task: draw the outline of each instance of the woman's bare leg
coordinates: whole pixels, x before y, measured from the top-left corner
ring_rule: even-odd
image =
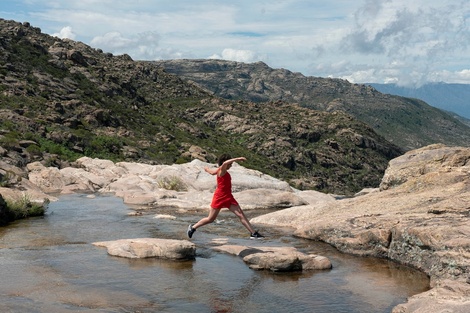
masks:
[[[196,229],[202,226],[212,223],[217,217],[220,211],[220,209],[218,209],[210,208],[210,211],[208,216],[200,220],[195,224],[191,226],[193,227],[191,228]]]
[[[243,211],[239,205],[231,205],[229,209],[231,211],[239,218],[241,222],[246,228],[246,229],[250,231],[250,234],[253,234],[255,231],[251,224],[248,220],[246,216]]]

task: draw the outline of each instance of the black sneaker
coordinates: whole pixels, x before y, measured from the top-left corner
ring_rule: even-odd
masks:
[[[189,238],[192,238],[193,233],[197,230],[193,228],[192,225],[189,225],[187,230],[187,234]]]
[[[265,237],[257,232],[259,231],[256,231],[250,235],[250,239],[260,239]]]

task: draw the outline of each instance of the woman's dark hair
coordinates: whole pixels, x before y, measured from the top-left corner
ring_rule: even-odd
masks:
[[[218,161],[218,166],[220,166],[226,161],[232,158],[231,157],[229,154],[223,154],[219,156]]]

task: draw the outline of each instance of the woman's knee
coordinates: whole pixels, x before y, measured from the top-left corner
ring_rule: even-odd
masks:
[[[238,218],[243,219],[245,218],[244,212],[239,208],[237,209],[232,211]]]
[[[211,210],[207,218],[206,219],[208,223],[211,223],[215,221],[218,215],[219,211],[215,210],[216,209],[211,209]]]

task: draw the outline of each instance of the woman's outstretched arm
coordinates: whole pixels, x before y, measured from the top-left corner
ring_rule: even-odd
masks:
[[[238,158],[233,158],[225,161],[220,167],[220,171],[219,175],[222,176],[226,173],[229,166],[233,163],[235,162],[246,161],[246,158],[244,157],[236,157]]]
[[[220,168],[213,168],[205,167],[204,170],[208,173],[212,175],[216,175],[218,173],[219,169]]]

